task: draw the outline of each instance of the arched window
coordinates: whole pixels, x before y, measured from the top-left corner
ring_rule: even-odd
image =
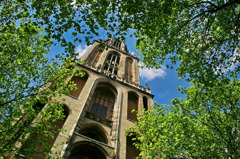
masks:
[[[115,99],[115,96],[111,89],[107,88],[108,87],[104,87],[100,86],[102,87],[97,87],[92,98],[91,103],[90,101],[90,106],[88,107],[88,111],[97,116],[103,118],[111,120],[112,116]]]
[[[126,153],[126,159],[136,159],[136,157],[138,157],[140,153],[141,152],[137,149],[136,148],[134,145],[134,141],[131,139],[134,137],[131,137],[127,136],[127,140]]]
[[[127,57],[126,61],[125,70],[125,79],[130,82],[133,82],[133,65],[132,67],[133,63],[133,60],[131,58]]]
[[[64,117],[63,119],[59,119],[53,122],[52,123],[52,127],[53,127],[51,131],[53,132],[54,138],[48,139],[48,143],[53,146],[54,143],[62,128],[65,122],[66,121],[69,114],[69,110],[67,106],[63,105],[63,113]],[[50,149],[49,150],[50,152]]]
[[[102,51],[101,47],[97,46],[96,46],[90,54],[87,59],[88,65],[92,65],[92,66],[96,67],[96,65],[98,61],[100,56],[101,56],[102,52],[101,49]]]
[[[110,73],[116,75],[117,75],[117,74],[119,67],[120,55],[118,53],[114,52],[110,52],[108,55],[106,60],[104,66],[103,70],[105,70]]]
[[[69,96],[70,95],[77,98],[80,94],[88,78],[88,74],[86,72],[85,75],[83,77],[79,76],[73,76],[69,83],[69,85],[72,81],[73,82],[76,84],[77,89],[76,90],[72,90],[69,92]]]
[[[107,138],[105,134],[98,126],[94,125],[88,125],[81,127],[81,128],[79,132],[79,134],[81,134],[92,139],[99,141],[103,143],[108,144]]]
[[[148,101],[147,97],[143,97],[143,105],[145,110],[148,110]]]
[[[127,118],[133,121],[137,121],[137,115],[136,113],[132,113],[132,111],[134,108],[137,112],[138,110],[138,96],[137,94],[133,92],[129,92],[128,95],[128,105]]]

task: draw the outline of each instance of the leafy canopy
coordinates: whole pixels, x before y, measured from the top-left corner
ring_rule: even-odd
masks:
[[[229,84],[225,84],[221,81],[216,82],[213,88],[208,87],[206,91],[205,86],[201,85],[192,84],[192,86],[188,88],[182,88],[186,95],[186,99],[175,99],[172,101],[173,105],[168,105],[162,106],[155,104],[155,110],[144,111],[143,114],[138,116],[138,120],[142,122],[136,122],[134,127],[133,127],[128,130],[129,134],[133,132],[138,136],[134,139],[141,141],[136,143],[136,147],[140,149],[141,153],[140,156],[147,156],[147,158],[239,158],[239,132],[240,128],[239,123],[240,101],[239,88],[240,80],[234,80]]]
[[[12,123],[22,115],[22,106],[26,112],[34,112],[32,108],[39,95],[54,97],[62,93],[66,95],[68,89],[64,87],[66,77],[73,73],[67,64],[75,65],[69,61],[63,61],[62,69],[55,61],[50,61],[44,56],[52,45],[59,44],[65,49],[64,56],[58,55],[62,60],[75,55],[74,51],[75,47],[71,41],[66,40],[64,33],[72,30],[72,38],[75,43],[85,41],[89,44],[94,36],[98,36],[100,30],[104,29],[109,37],[114,36],[124,39],[129,29],[134,29],[134,36],[138,38],[136,46],[141,52],[145,66],[159,68],[167,61],[171,66],[178,64],[177,72],[180,78],[185,78],[192,82],[193,86],[182,92],[187,93],[187,99],[174,103],[173,110],[162,113],[163,109],[157,108],[157,113],[170,120],[175,122],[166,127],[174,132],[175,125],[179,125],[186,133],[189,127],[181,125],[181,121],[192,123],[197,133],[196,138],[209,145],[215,147],[210,151],[202,151],[192,148],[197,151],[190,154],[200,156],[205,154],[211,156],[213,152],[222,152],[218,155],[227,156],[233,152],[232,158],[236,153],[234,148],[230,150],[227,140],[233,148],[238,140],[228,139],[232,137],[225,134],[232,130],[232,136],[239,127],[234,125],[238,117],[226,117],[226,114],[231,114],[232,99],[227,96],[222,96],[216,91],[222,87],[229,92],[235,92],[239,85],[237,78],[239,74],[239,32],[240,4],[239,0],[213,0],[209,1],[197,0],[152,0],[123,0],[119,1],[111,0],[75,0],[45,0],[41,1],[35,0],[6,0],[0,2],[0,38],[2,43],[0,51],[1,58],[0,63],[0,95],[1,126],[3,134],[0,138],[2,142],[7,138],[14,136]],[[193,144],[191,136],[185,136],[188,144],[170,148],[178,148],[171,152],[177,152],[181,155],[189,155],[191,151],[187,152],[189,146],[198,146]],[[225,144],[223,149],[218,142],[209,136],[208,133],[217,138],[220,134]],[[167,146],[178,137],[173,136],[162,137]],[[43,87],[49,89],[39,89],[46,84],[58,80],[56,87]],[[205,122],[204,113],[206,113],[206,125],[200,131],[197,127]],[[221,133],[214,130],[219,127],[224,128]],[[0,150],[5,152],[10,150],[11,146]],[[217,125],[213,128],[215,122],[222,122],[222,125]],[[158,121],[164,120],[156,120],[156,130],[160,124]],[[183,143],[185,137],[177,139],[184,139],[178,142]],[[191,112],[183,114],[185,109]],[[160,115],[151,117],[159,119]],[[226,105],[225,110],[219,107]],[[154,155],[157,151],[149,151]],[[233,90],[227,88],[233,85]],[[215,107],[209,111],[206,108]],[[199,119],[195,121],[194,114]],[[26,134],[31,131],[26,129]],[[149,140],[149,145],[153,145]],[[192,103],[191,107],[187,104]],[[237,108],[235,112],[239,113]],[[202,94],[201,98],[197,97]]]

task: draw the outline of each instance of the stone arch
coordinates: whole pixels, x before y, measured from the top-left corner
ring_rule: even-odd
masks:
[[[126,81],[133,82],[133,71],[134,73],[133,68],[133,59],[129,57],[126,58],[125,69],[125,77]]]
[[[70,154],[68,158],[69,159],[107,159],[109,155],[108,154],[106,150],[100,146],[94,143],[86,141],[81,141],[76,143],[75,143],[70,150]]]
[[[95,89],[96,88],[98,84],[103,83],[109,84],[111,88],[113,88],[116,93],[117,96],[118,92],[117,90],[119,86],[115,83],[111,81],[113,80],[111,80],[106,78],[100,78],[102,77],[98,78],[95,80],[95,82],[93,88]]]
[[[89,105],[87,109],[88,111],[89,112],[101,118],[107,119],[108,120],[112,120],[113,110],[116,100],[117,96],[117,89],[111,84],[107,82],[100,82],[98,81],[95,88],[94,92]]]
[[[49,124],[53,126],[50,128],[48,128],[48,131],[51,131],[53,136],[53,138],[44,136],[44,135],[39,134],[39,132],[34,132],[28,136],[28,137],[21,147],[19,153],[27,158],[45,158],[46,156],[45,154],[49,153],[51,149],[63,126],[69,115],[69,109],[64,103],[63,105],[63,112],[65,117],[62,119],[58,119],[55,121],[49,121]],[[44,143],[42,143],[43,141],[48,143],[48,146],[46,147],[42,145]],[[29,149],[34,148],[35,146],[35,149],[29,155]]]
[[[36,115],[40,112],[47,103],[48,101],[47,97],[40,97],[33,106],[32,108],[33,108],[36,113]]]
[[[119,68],[119,64],[121,55],[118,52],[114,51],[109,51],[107,55],[107,57],[104,64],[103,70],[105,70],[105,71],[115,75],[117,75]]]
[[[85,73],[85,76],[81,77],[80,77],[76,75],[73,76],[69,82],[68,85],[73,82],[76,84],[77,88],[76,90],[70,90],[69,95],[74,97],[77,98],[78,98],[78,97],[80,94],[82,90],[85,85],[86,81],[87,82],[89,75],[87,72],[83,71],[81,71]]]
[[[88,123],[90,124],[86,124],[82,125],[78,133],[95,140],[99,141],[103,143],[108,144],[108,140],[107,135],[108,137],[106,130],[100,125],[96,123]]]
[[[132,91],[128,92],[128,106],[127,117],[128,119],[133,121],[137,121],[137,114],[136,112],[132,113],[132,111],[134,108],[137,112],[138,110],[138,102],[139,98],[138,94]]]
[[[148,98],[144,96],[143,99],[143,108],[146,110],[148,110]]]
[[[96,88],[102,87],[106,87],[112,91],[114,94],[116,98],[117,94],[117,90],[115,85],[107,81],[101,81],[99,80],[98,84],[97,82],[97,87]]]

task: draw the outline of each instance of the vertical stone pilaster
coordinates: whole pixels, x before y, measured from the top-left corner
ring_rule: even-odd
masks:
[[[154,107],[153,103],[154,105],[153,99],[148,97],[147,100],[148,98],[148,108],[149,110],[153,110],[153,105]]]
[[[126,60],[126,56],[122,54],[120,60],[119,68],[118,75],[120,77],[124,77],[122,76],[126,77],[124,76],[125,74]]]
[[[82,61],[86,60],[95,47],[99,44],[98,42],[94,42],[87,50],[83,55],[81,58],[81,60],[84,60]]]
[[[123,90],[122,105],[121,121],[120,134],[119,152],[118,155],[119,155],[119,159],[126,159],[126,148],[127,144],[126,140],[125,129],[128,128],[129,128],[127,119],[127,115],[128,101],[128,92]]]
[[[113,115],[114,113],[113,118],[112,134],[111,141],[111,146],[117,149],[118,141],[119,137],[120,121],[121,117],[120,119],[122,104],[122,92],[119,88],[118,93],[117,100],[114,108]]]
[[[83,104],[83,106],[79,113],[77,120],[78,119],[77,125],[75,129],[75,131],[78,131],[80,127],[82,119],[85,115],[87,106],[88,106],[93,94],[95,88],[94,85],[97,78],[93,76],[89,76],[89,77],[79,97],[80,100],[81,98],[81,101],[86,101]]]
[[[139,69],[137,68],[138,64],[138,60],[134,59],[133,62],[134,60],[133,64],[134,70],[134,82],[138,84],[140,84],[140,78],[139,73]]]
[[[104,49],[100,57],[99,58],[98,63],[97,61],[96,67],[98,67],[101,63],[102,68],[103,67],[109,51],[109,47],[108,50]]]
[[[53,153],[51,154],[55,154],[55,152],[61,152],[63,155],[65,152],[65,150],[67,150],[69,142],[69,140],[73,135],[74,137],[74,133],[79,127],[79,121],[81,121],[81,117],[85,114],[84,111],[84,109],[88,104],[92,94],[91,93],[93,86],[95,82],[96,78],[90,75],[82,90],[79,97],[78,98],[77,105],[71,105],[74,107],[74,106],[78,108],[73,108],[72,107],[72,112],[68,117],[63,126],[67,131],[64,131],[60,133],[60,134],[55,141],[53,146],[51,150]],[[52,155],[52,157],[54,157],[58,158],[60,156],[56,156]],[[65,143],[64,145],[60,143]],[[66,154],[68,154],[67,151]],[[92,89],[87,89],[90,88]]]

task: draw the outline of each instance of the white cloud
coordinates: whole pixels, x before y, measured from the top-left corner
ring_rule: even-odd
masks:
[[[155,80],[153,79],[159,78],[164,79],[166,75],[167,75],[165,71],[166,70],[166,66],[165,68],[163,65],[161,69],[154,69],[156,68],[151,69],[145,68],[147,67],[141,68],[139,69],[140,77],[144,78],[143,79],[143,80],[148,81]],[[141,66],[142,66],[141,62],[140,65]]]
[[[135,55],[137,55],[135,53],[130,51],[130,54]]]
[[[78,59],[82,57],[82,56],[86,51],[89,47],[90,46],[85,45],[81,46],[83,45],[78,45],[76,48],[75,53],[79,53],[78,54],[76,58]]]

